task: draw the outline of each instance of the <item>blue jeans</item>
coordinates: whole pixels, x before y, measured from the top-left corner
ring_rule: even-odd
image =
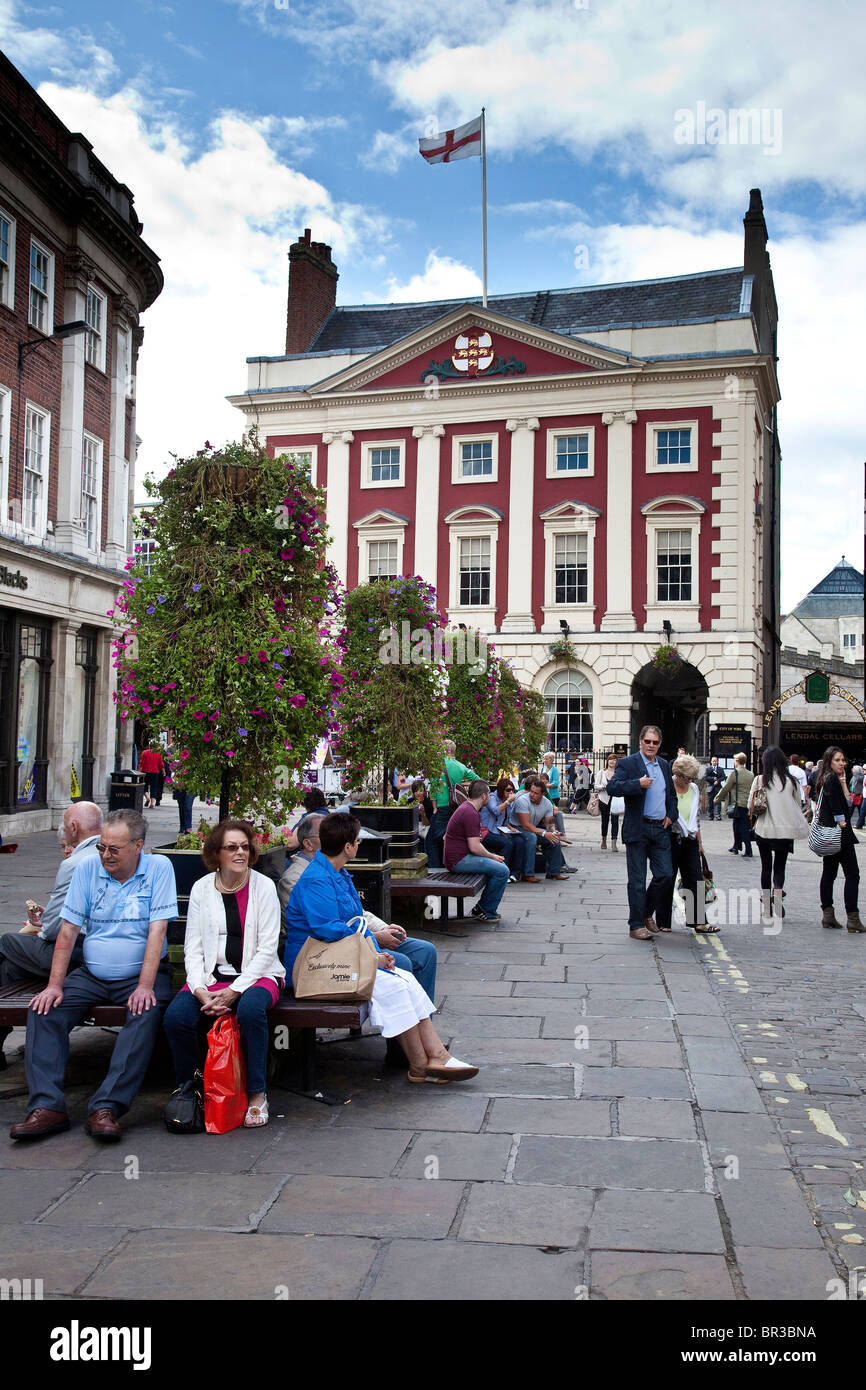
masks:
[[[424,843],[424,848],[430,868],[443,868],[443,853],[442,848],[447,825],[452,812],[449,806],[437,807]]]
[[[480,910],[489,915],[495,915],[508,882],[509,872],[507,865],[496,860],[468,853],[453,866],[451,872],[460,873],[480,873],[485,875],[488,881],[479,903]]]
[[[96,1004],[124,1005],[139,983],[139,974],[121,980],[104,980],[94,975],[83,965],[68,974],[64,982],[62,1002],[43,1016],[29,1011],[26,1032],[25,1068],[30,1092],[28,1113],[39,1107],[66,1112],[64,1082],[69,1052],[69,1033]],[[111,1108],[116,1117],[124,1115],[141,1087],[159,1030],[162,1009],[171,997],[171,970],[167,961],[160,964],[153,987],[157,1004],[134,1016],[127,1009],[126,1020],[117,1036],[107,1076],[87,1103],[88,1115],[103,1107]]]
[[[641,837],[637,840],[626,843],[629,913],[629,931],[643,927],[648,907],[652,907],[668,894],[673,876],[670,831],[661,825],[644,821]],[[647,862],[651,868],[650,901],[647,900],[646,874]]]
[[[216,1017],[203,1014],[199,1000],[190,991],[181,991],[175,996],[165,1014],[164,1025],[172,1054],[178,1088],[191,1079],[202,1062],[200,1031],[213,1026]],[[267,1014],[272,1005],[270,992],[261,986],[251,986],[241,994],[236,1006],[247,1075],[247,1093],[251,1095],[266,1091],[266,1075],[268,1040]]]
[[[180,834],[191,831],[192,825],[192,818],[195,795],[186,791],[175,790],[173,796],[178,805]]]
[[[523,872],[525,876],[533,876],[535,872],[535,863],[536,849],[540,846],[545,857],[546,873],[551,874],[561,874],[564,861],[560,846],[547,839],[540,838],[532,831],[526,831],[520,830],[520,834],[524,845],[524,855]]]
[[[430,999],[435,1000],[437,956],[435,944],[419,939],[408,938],[402,944],[399,951],[391,951],[397,967],[413,974],[418,983],[425,991]]]

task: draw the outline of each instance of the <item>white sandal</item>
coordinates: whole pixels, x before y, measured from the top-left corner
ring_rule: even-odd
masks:
[[[244,1120],[244,1127],[261,1127],[268,1124],[269,1116],[267,1097],[260,1105],[250,1105],[247,1110]]]

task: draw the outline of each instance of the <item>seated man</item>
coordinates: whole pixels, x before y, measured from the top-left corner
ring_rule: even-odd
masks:
[[[392,954],[398,968],[411,973],[428,996],[435,1001],[437,955],[434,943],[408,937],[404,929],[395,923],[388,924],[365,908],[367,923],[379,946]],[[321,848],[319,832],[323,813],[319,812],[304,817],[296,829],[301,848],[293,857],[278,884],[278,893],[283,909],[287,911],[293,888]],[[403,1051],[396,1039],[387,1039],[386,1063],[402,1069],[404,1062]]]
[[[55,878],[51,894],[45,907],[36,905],[28,911],[29,923],[39,932],[8,933],[0,938],[0,985],[14,984],[26,977],[49,978],[56,939],[61,927],[61,911],[75,869],[85,858],[96,858],[96,846],[102,826],[102,812],[95,803],[81,801],[67,807],[63,815],[59,834],[69,856],[62,859]],[[70,961],[70,968],[75,968],[83,962],[83,945],[77,940]]]
[[[545,858],[547,878],[566,879],[568,875],[563,872],[563,858],[560,846],[560,837],[553,825],[554,809],[550,801],[546,798],[544,784],[539,777],[534,776],[525,785],[525,789],[515,799],[512,810],[512,823],[521,833],[525,849],[523,872],[523,881],[537,883],[541,881],[535,873],[535,857],[537,848],[541,848]]]
[[[479,811],[490,802],[490,789],[486,782],[476,778],[468,787],[468,799],[454,811],[447,825],[444,842],[445,866],[449,872],[482,873],[489,879],[479,903],[472,910],[470,915],[481,921],[495,922],[500,920],[497,910],[509,878],[509,871],[503,855],[492,853],[486,849],[481,838],[482,825]]]
[[[64,904],[48,985],[31,1000],[26,1039],[26,1071],[30,1092],[27,1120],[10,1128],[13,1140],[35,1139],[70,1128],[63,1089],[69,1049],[69,1032],[97,1004],[126,1004],[126,1019],[116,1041],[108,1074],[88,1103],[87,1132],[96,1139],[118,1141],[122,1132],[116,1118],[127,1111],[142,1083],[161,1022],[161,1010],[172,997],[171,973],[165,940],[168,921],[178,915],[173,866],[167,857],[143,854],[147,823],[140,813],[121,809],[108,815],[97,850],[98,859],[86,858],[76,867]],[[80,929],[86,926],[84,964],[67,975],[69,960]]]

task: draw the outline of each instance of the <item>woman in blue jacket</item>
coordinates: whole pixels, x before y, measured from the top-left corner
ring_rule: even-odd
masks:
[[[361,823],[351,815],[340,811],[320,820],[320,848],[292,891],[286,913],[288,928],[284,961],[289,979],[302,944],[311,936],[321,941],[337,941],[355,933],[354,919],[363,918],[363,907],[345,865],[356,858]],[[396,1037],[409,1061],[408,1080],[415,1083],[434,1082],[441,1084],[469,1079],[478,1074],[478,1068],[450,1056],[429,1019],[436,1006],[411,974],[396,967],[393,955],[382,949],[368,927],[366,934],[381,958],[370,1004],[370,1019],[386,1039]]]

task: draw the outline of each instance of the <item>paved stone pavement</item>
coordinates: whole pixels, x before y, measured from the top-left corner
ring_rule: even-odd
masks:
[[[183,1138],[167,1135],[159,1119],[170,1080],[150,1082],[127,1119],[122,1144],[101,1148],[81,1130],[86,1098],[112,1044],[104,1030],[77,1030],[68,1080],[72,1131],[25,1148],[5,1139],[5,1127],[23,1114],[22,1030],[6,1040],[9,1068],[0,1079],[0,1276],[43,1278],[46,1295],[82,1298],[408,1299],[430,1297],[567,1300],[827,1300],[827,1282],[866,1262],[866,1047],[866,937],[820,930],[817,902],[818,860],[800,847],[789,868],[786,920],[769,934],[730,889],[757,889],[759,867],[728,854],[729,824],[708,826],[705,836],[724,914],[739,918],[715,936],[696,937],[682,927],[645,945],[626,937],[625,855],[600,851],[598,824],[585,815],[568,821],[579,872],[568,881],[510,887],[495,931],[474,924],[458,937],[430,932],[439,949],[439,1027],[456,1052],[482,1066],[476,1081],[455,1087],[413,1087],[381,1066],[383,1043],[376,1037],[320,1047],[322,1082],[351,1101],[332,1109],[272,1088],[272,1123],[264,1130]],[[0,929],[16,929],[25,897],[43,899],[57,859],[53,835],[24,838],[16,856],[0,859]],[[174,828],[174,805],[150,814],[155,828]]]

